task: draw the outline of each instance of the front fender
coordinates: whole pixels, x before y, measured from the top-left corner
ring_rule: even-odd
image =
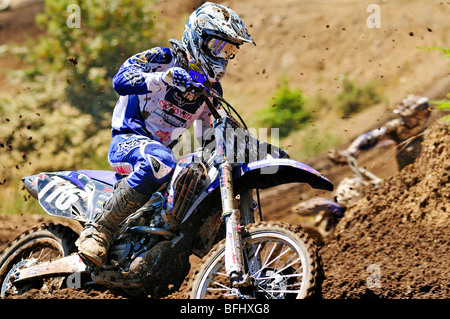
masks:
[[[233,174],[234,178],[233,186],[236,194],[249,189],[264,189],[283,184],[296,182],[301,183],[307,183],[313,188],[333,191],[333,184],[324,176],[314,169],[303,163],[289,159],[267,159],[240,165],[235,167]],[[220,203],[219,178],[216,170],[215,179],[207,186],[205,190],[197,199],[186,214],[182,222],[186,221],[190,216],[194,210],[201,206],[205,206],[209,212]]]
[[[291,159],[266,159],[264,160],[244,164],[236,168],[234,186],[238,189],[242,187],[263,189],[287,183],[307,183],[313,188],[331,191],[333,190],[333,184],[324,176],[316,170],[305,164]]]

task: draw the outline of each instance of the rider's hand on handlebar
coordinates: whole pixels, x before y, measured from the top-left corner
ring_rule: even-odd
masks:
[[[178,88],[182,91],[184,91],[189,87],[192,85],[190,76],[188,72],[182,68],[178,67],[173,67],[169,69],[163,74],[162,79],[167,85],[174,86]]]

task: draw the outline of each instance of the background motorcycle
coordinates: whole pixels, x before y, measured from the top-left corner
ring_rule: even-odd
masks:
[[[347,207],[364,196],[366,188],[377,187],[383,180],[365,168],[359,166],[356,158],[345,151],[338,151],[336,150],[329,153],[330,160],[337,164],[345,164],[353,171],[353,176],[343,178],[336,188],[333,199],[317,197],[306,200],[292,207],[291,210],[299,215],[299,222],[310,235],[319,242],[333,233],[339,220],[344,214]]]

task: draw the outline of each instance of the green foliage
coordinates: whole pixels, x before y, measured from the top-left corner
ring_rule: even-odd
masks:
[[[422,49],[427,50],[435,50],[442,51],[444,53],[444,57],[446,58],[450,58],[450,48],[446,48],[442,47],[430,46],[432,47],[422,47]]]
[[[437,100],[431,101],[431,104],[436,105],[438,110],[444,111],[446,112],[450,112],[450,91],[448,94],[447,92],[446,98],[442,100]],[[448,114],[444,116],[440,119],[442,120],[450,122],[450,114]]]
[[[36,42],[29,42],[22,50],[14,49],[33,67],[23,72],[15,72],[13,81],[25,88],[20,94],[14,96],[0,95],[0,119],[2,127],[0,134],[0,183],[11,178],[14,172],[9,168],[31,166],[35,171],[44,170],[75,169],[90,161],[93,166],[103,165],[106,161],[106,153],[110,140],[110,122],[112,107],[116,102],[117,96],[112,87],[111,78],[124,59],[152,45],[152,38],[157,31],[154,20],[155,14],[150,11],[152,1],[136,0],[117,0],[113,1],[99,0],[46,0],[44,13],[37,17],[38,24],[46,31]],[[67,23],[72,12],[67,10],[70,4],[79,4],[81,28],[69,28]]]
[[[155,45],[158,32],[156,25],[155,13],[150,10],[154,1],[136,0],[117,0],[113,1],[101,0],[46,0],[44,13],[38,15],[36,20],[39,26],[46,30],[45,35],[39,38],[37,43],[26,53],[25,58],[34,68],[27,73],[31,75],[54,73],[58,73],[63,81],[67,81],[66,90],[66,95],[71,104],[85,113],[89,113],[97,119],[101,119],[109,116],[117,99],[117,95],[112,88],[111,81],[118,68],[126,58],[136,53],[150,48]],[[75,11],[71,11],[69,5],[79,5],[79,14],[80,28],[72,27],[71,23],[76,21]],[[108,121],[103,121],[103,126],[109,125]]]
[[[288,136],[291,131],[299,129],[306,126],[313,118],[312,112],[306,107],[306,100],[301,91],[297,89],[290,89],[287,80],[284,80],[278,88],[275,93],[270,106],[258,112],[257,116],[261,125],[262,126],[270,128],[279,128],[279,136],[282,138]]]
[[[357,81],[352,79],[347,76],[343,76],[340,80],[340,82],[342,89],[340,93],[336,97],[336,108],[343,116],[347,117],[353,114],[357,113],[370,106],[378,103],[382,101],[382,97],[377,91],[375,86],[371,82],[360,87],[357,83]]]
[[[10,47],[1,49],[24,58],[32,67],[23,71],[9,72],[12,83],[20,93],[14,95],[0,94],[0,178],[0,212],[36,212],[38,204],[34,200],[20,201],[29,197],[20,182],[21,177],[47,171],[86,169],[110,169],[107,159],[107,153],[111,139],[110,122],[111,114],[118,97],[112,87],[111,80],[117,69],[129,56],[154,46],[158,37],[164,36],[156,26],[155,14],[151,10],[153,1],[135,0],[116,0],[112,1],[100,0],[45,0],[45,12],[36,19],[46,33],[36,40],[30,41],[23,46]],[[81,16],[80,16],[81,28],[69,28],[67,24],[68,18],[74,12],[67,12],[68,4],[79,4]]]
[[[0,112],[2,129],[0,133],[0,178],[8,179],[14,171],[10,171],[12,167],[22,168],[30,166],[35,170],[54,170],[79,168],[89,160],[89,158],[99,153],[106,157],[106,151],[111,137],[108,128],[100,132],[92,116],[84,113],[63,100],[65,86],[59,82],[56,77],[49,74],[44,80],[45,86],[40,82],[30,83],[28,89],[23,93],[12,97],[4,96],[0,98]]]

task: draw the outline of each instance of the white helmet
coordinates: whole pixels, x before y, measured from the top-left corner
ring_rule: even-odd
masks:
[[[186,24],[182,39],[183,44],[193,59],[200,65],[210,82],[215,82],[220,80],[225,74],[228,60],[233,58],[242,44],[246,42],[255,44],[248,32],[241,18],[233,11],[225,6],[209,2],[207,2],[190,15]]]

